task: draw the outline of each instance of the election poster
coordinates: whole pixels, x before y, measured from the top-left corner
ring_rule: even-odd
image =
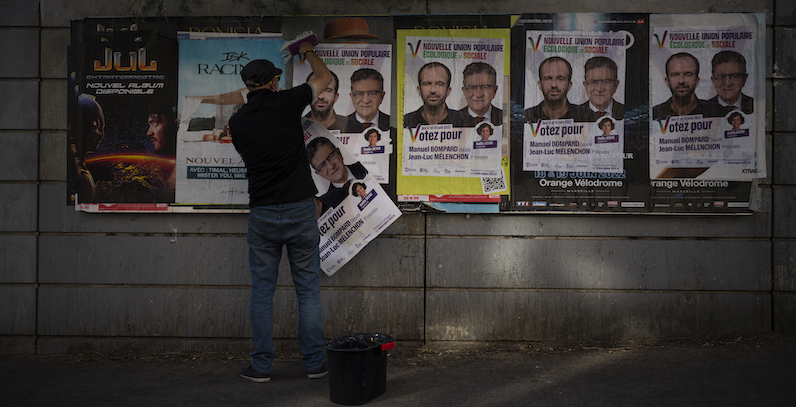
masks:
[[[177,47],[175,32],[170,24],[129,19],[88,19],[75,26],[76,31],[71,49],[78,56],[72,58],[68,107],[70,111],[67,162],[70,197],[69,201],[76,204],[76,210],[93,210],[99,203],[131,205],[139,210],[161,210],[174,201],[175,138],[176,132],[174,108],[176,100],[177,66],[175,58]]]
[[[321,237],[320,244],[321,269],[330,276],[336,272],[399,217],[401,213],[379,183],[359,161],[345,148],[340,140],[321,124],[304,117],[302,123],[307,151],[314,180],[317,188],[316,203],[321,208],[318,220],[318,226]]]
[[[512,72],[523,72],[513,78],[511,99],[522,108],[514,119],[511,145],[513,169],[512,176],[513,195],[509,207],[515,210],[618,211],[647,211],[648,194],[647,153],[647,80],[645,76],[631,74],[646,66],[647,56],[648,14],[523,14],[512,29]]]
[[[623,122],[625,71],[625,56],[626,34],[618,32],[549,31],[532,31],[526,31],[526,66],[538,67],[537,82],[526,81],[525,98],[525,111],[523,169],[529,171],[608,172],[621,172],[623,168]]]
[[[686,15],[651,15],[651,29],[649,67],[651,92],[650,111],[650,165],[651,203],[653,211],[747,212],[754,209],[753,180],[766,174],[764,135],[764,36],[764,17],[758,14]]]
[[[508,85],[509,31],[504,29],[446,30],[398,30],[397,34],[402,50],[398,55],[398,77],[403,89],[403,103],[399,103],[401,135],[399,139],[399,195],[416,196],[449,195],[451,200],[499,202],[501,194],[508,194],[507,164],[508,142]]]
[[[320,43],[315,47],[316,53],[332,72],[334,77],[332,81],[327,87],[308,107],[305,116],[321,124],[335,134],[348,151],[367,168],[376,181],[386,185],[390,180],[389,171],[390,156],[393,152],[392,133],[390,127],[390,84],[392,64],[392,46],[388,44],[378,44]],[[302,57],[294,57],[293,62],[293,86],[297,86],[307,81],[313,71]]]
[[[421,175],[445,177],[501,176],[500,155],[502,138],[503,110],[491,104],[501,87],[496,83],[497,71],[503,71],[505,40],[485,38],[432,37],[408,36],[406,49],[404,87],[416,88],[417,92],[406,92],[404,99],[402,166],[402,175]],[[451,91],[460,84],[453,80],[453,72],[462,71],[460,92]],[[459,109],[461,99],[471,95],[466,106]],[[478,131],[485,128],[483,138]]]
[[[393,66],[394,39],[393,18],[385,16],[304,16],[300,17],[286,17],[283,21],[282,30],[285,39],[304,37],[308,33],[314,33],[319,43],[316,47],[316,51],[335,77],[332,86],[315,100],[305,111],[305,116],[322,123],[342,142],[344,147],[369,170],[371,175],[380,183],[391,199],[395,200],[396,181],[395,176],[396,161],[395,146],[396,134],[394,114],[396,95]],[[312,70],[301,58],[294,58],[288,69],[293,86],[304,83]]]
[[[758,129],[755,108],[757,89],[756,45],[759,27],[754,25],[714,26],[653,26],[650,59],[650,74],[652,89],[652,119],[650,147],[650,169],[652,178],[689,178],[723,180],[749,180],[765,175],[764,150],[758,151],[758,141],[763,135]]]
[[[248,205],[248,182],[244,163],[232,144],[232,137],[228,124],[229,118],[245,103],[248,92],[240,77],[240,72],[247,63],[256,59],[269,59],[280,69],[285,70],[280,50],[283,42],[280,34],[237,34],[194,32],[180,32],[178,36],[179,42],[179,73],[180,77],[178,97],[179,125],[177,136],[176,201],[181,204],[211,204]]]

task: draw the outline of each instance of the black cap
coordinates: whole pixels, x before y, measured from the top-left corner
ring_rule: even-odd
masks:
[[[274,66],[274,64],[267,60],[261,59],[249,62],[241,72],[241,77],[247,87],[251,88],[263,86],[271,82],[274,77],[281,74],[282,70]]]

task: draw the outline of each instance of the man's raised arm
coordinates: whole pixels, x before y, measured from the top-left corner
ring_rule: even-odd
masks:
[[[299,48],[299,54],[304,56],[306,61],[310,64],[313,74],[308,83],[313,87],[313,99],[317,97],[320,93],[324,91],[331,82],[332,78],[332,74],[324,63],[316,54],[313,45],[307,42],[303,42]]]

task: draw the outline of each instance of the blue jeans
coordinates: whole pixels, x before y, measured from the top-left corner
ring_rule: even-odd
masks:
[[[319,285],[320,260],[319,255],[319,232],[317,226],[315,203],[310,201],[255,207],[250,209],[247,238],[249,249],[249,261],[252,283],[251,287],[250,314],[255,351],[251,354],[253,370],[269,374],[275,353],[273,341],[273,302],[283,245],[287,246],[288,257],[298,302],[299,319],[298,324],[298,343],[303,355],[303,362],[308,371],[318,368],[324,363],[324,347],[325,339],[322,323],[322,308]]]

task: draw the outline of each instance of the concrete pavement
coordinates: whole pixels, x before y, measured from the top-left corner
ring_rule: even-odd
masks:
[[[398,344],[388,355],[386,393],[366,404],[374,406],[754,406],[790,406],[796,404],[796,335],[767,334],[763,335],[735,335],[725,338],[680,340],[661,343],[586,344],[498,343],[468,343]],[[246,354],[171,354],[143,355],[125,354],[103,355],[92,353],[50,356],[0,356],[0,386],[4,406],[142,406],[146,405],[237,406],[335,406],[329,399],[328,378],[307,380],[298,352],[282,351],[273,367],[271,383],[258,384],[238,377],[238,371],[249,364]]]

